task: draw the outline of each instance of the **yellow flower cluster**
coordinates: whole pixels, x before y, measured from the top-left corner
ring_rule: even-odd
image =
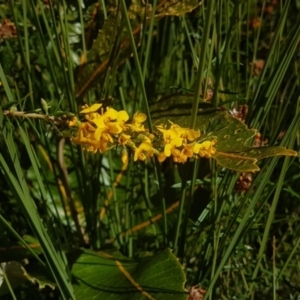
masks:
[[[183,128],[175,124],[170,122],[171,124],[170,128],[168,129],[161,126],[157,126],[158,130],[163,133],[164,151],[159,153],[158,161],[164,161],[168,157],[172,155],[174,162],[182,163],[186,162],[188,158],[197,157],[197,156],[209,158],[216,152],[215,148],[213,147],[216,143],[215,139],[211,141],[209,140],[199,143],[195,142],[200,138],[200,131],[193,130],[188,128]]]
[[[171,122],[170,128],[161,125],[156,127],[158,131],[153,134],[149,133],[144,127],[143,123],[147,118],[144,113],[135,113],[130,123],[127,123],[129,117],[127,111],[117,111],[109,107],[103,109],[102,104],[97,103],[89,107],[85,105],[80,113],[85,115],[86,122],[79,122],[73,119],[69,121],[69,127],[78,125],[79,129],[77,135],[71,140],[76,144],[80,144],[84,146],[86,150],[94,152],[100,151],[102,153],[117,145],[122,146],[122,161],[125,163],[128,159],[128,148],[134,152],[134,161],[141,160],[143,161],[151,157],[155,154],[160,162],[164,161],[168,157],[172,156],[174,161],[180,163],[186,162],[188,158],[197,157],[211,157],[216,151],[214,147],[216,140],[207,140],[201,143],[197,142],[200,137],[200,132],[195,130],[181,127]]]

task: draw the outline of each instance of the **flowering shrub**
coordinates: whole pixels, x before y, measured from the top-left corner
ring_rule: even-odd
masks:
[[[182,163],[186,162],[188,158],[196,157],[204,157],[208,158],[215,154],[216,150],[213,146],[217,143],[216,139],[200,141],[200,131],[187,128],[183,128],[176,124],[171,122],[169,126],[158,125],[155,132],[151,133],[145,128],[143,124],[147,118],[145,114],[139,112],[135,113],[131,121],[128,123],[129,115],[125,110],[118,111],[108,106],[105,110],[99,102],[91,106],[85,105],[80,113],[85,115],[86,122],[79,122],[76,117],[72,118],[69,122],[70,127],[77,126],[79,129],[76,136],[72,138],[73,143],[81,145],[88,151],[103,153],[115,146],[122,146],[122,159],[123,163],[127,162],[130,153],[133,153],[134,161],[140,160],[143,161],[155,155],[157,156],[159,161],[162,162],[168,157],[172,156],[174,162]]]

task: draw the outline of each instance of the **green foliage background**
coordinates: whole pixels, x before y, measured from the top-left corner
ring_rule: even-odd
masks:
[[[212,104],[226,109],[248,104],[247,126],[259,130],[270,146],[283,146],[299,151],[299,59],[300,17],[298,1],[163,1],[67,1],[0,1],[0,20],[8,19],[16,25],[17,34],[14,38],[1,35],[0,54],[0,102],[2,109],[0,113],[0,258],[4,274],[0,289],[0,295],[17,299],[76,299],[92,294],[102,283],[97,276],[81,290],[77,280],[87,279],[89,272],[105,272],[113,278],[120,276],[122,268],[116,263],[109,272],[106,268],[92,269],[103,257],[92,260],[92,268],[80,269],[80,262],[85,261],[85,254],[75,252],[83,246],[93,251],[119,250],[111,256],[114,262],[125,261],[139,285],[156,299],[187,299],[188,294],[183,291],[184,277],[174,254],[185,269],[186,287],[196,284],[206,290],[205,299],[297,299],[300,292],[299,271],[299,158],[269,158],[259,162],[261,171],[251,177],[253,181],[250,188],[241,192],[236,190],[236,182],[240,175],[205,159],[178,166],[168,160],[161,165],[154,161],[134,163],[131,159],[127,167],[122,166],[119,148],[101,155],[85,152],[68,139],[74,133],[63,126],[71,113],[77,114],[83,104],[103,101],[117,109],[125,109],[131,115],[138,110],[147,113],[150,129],[155,123],[151,121],[151,104],[171,93],[192,94],[193,106],[190,122],[191,126],[197,125],[197,104],[209,90],[213,91]],[[47,101],[49,116],[55,116],[60,122],[46,122],[38,119],[10,117],[7,111],[12,109],[36,113],[42,112],[41,97]],[[163,289],[152,282],[160,282],[159,271],[167,268],[171,260],[170,274],[177,272]],[[114,287],[119,283],[113,279],[108,283],[113,299],[122,299]],[[147,298],[139,289],[135,288],[133,299]],[[27,272],[24,280],[17,276],[23,269],[16,262],[22,263]],[[158,267],[151,270],[148,262],[152,254]],[[258,59],[265,62],[262,70],[257,67]],[[137,271],[145,268],[148,277]],[[93,286],[85,295],[86,286]],[[38,292],[38,285],[45,288]]]

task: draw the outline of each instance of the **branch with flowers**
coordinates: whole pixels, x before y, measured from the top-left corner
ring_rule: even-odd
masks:
[[[84,115],[86,121],[81,122],[75,117],[71,119],[68,125],[71,127],[76,125],[79,129],[77,135],[71,139],[74,144],[82,145],[88,151],[104,153],[113,147],[118,146],[122,147],[122,160],[125,164],[128,160],[131,152],[135,161],[139,160],[143,161],[155,155],[161,163],[168,157],[172,157],[175,163],[185,163],[188,158],[196,157],[204,157],[209,158],[217,152],[214,146],[218,141],[214,138],[205,140],[200,142],[200,131],[187,128],[183,128],[172,122],[168,125],[158,125],[155,132],[151,133],[145,128],[143,124],[147,118],[145,114],[140,112],[135,113],[131,121],[128,123],[129,115],[125,110],[117,111],[111,107],[103,108],[101,103],[96,103],[91,106],[85,105],[80,113]]]
[[[35,112],[21,112],[11,109],[3,111],[4,115],[12,117],[37,118],[49,122],[58,127],[65,126],[74,132],[71,137],[71,141],[77,145],[81,145],[86,151],[104,153],[112,148],[121,147],[121,159],[125,165],[132,155],[134,161],[144,161],[156,155],[159,162],[163,162],[167,157],[171,157],[175,163],[184,163],[191,158],[214,158],[222,166],[238,172],[255,172],[260,169],[256,164],[258,160],[268,157],[281,155],[288,156],[298,156],[296,151],[282,147],[250,147],[245,145],[258,133],[255,129],[249,129],[242,121],[223,110],[208,109],[203,116],[199,115],[197,119],[197,130],[190,129],[187,124],[190,117],[182,116],[182,111],[177,114],[173,108],[173,115],[161,117],[156,120],[158,124],[152,133],[143,125],[147,118],[143,112],[136,112],[131,119],[125,110],[118,111],[110,107],[105,107],[100,103],[96,103],[91,106],[84,105],[79,114],[84,116],[84,122],[71,113],[58,112],[52,115]],[[182,102],[187,99],[174,97],[170,100],[173,105],[178,101]]]

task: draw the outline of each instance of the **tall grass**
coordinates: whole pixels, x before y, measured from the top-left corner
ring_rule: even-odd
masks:
[[[237,173],[220,167],[213,161],[200,160],[180,166],[168,161],[161,165],[153,160],[143,163],[129,161],[128,165],[122,165],[119,148],[102,155],[87,152],[72,144],[67,136],[72,136],[72,132],[41,120],[9,118],[0,111],[1,139],[0,167],[1,171],[0,240],[1,249],[21,243],[31,249],[30,257],[39,262],[51,275],[63,299],[75,299],[66,254],[79,247],[88,247],[94,250],[116,247],[127,257],[136,257],[168,247],[172,248],[185,268],[188,286],[198,284],[206,290],[205,299],[296,299],[298,293],[299,219],[299,158],[269,158],[259,162],[260,172],[252,176],[253,182],[248,190],[236,191]],[[249,110],[246,120],[248,126],[258,129],[269,145],[279,145],[299,150],[299,54],[300,22],[298,6],[292,1],[205,1],[191,12],[177,16],[157,16],[143,5],[132,12],[126,1],[122,0],[115,5],[104,1],[29,1],[10,1],[0,6],[6,9],[0,15],[12,20],[17,27],[17,38],[4,40],[0,46],[1,58],[0,79],[2,83],[0,98],[1,106],[11,101],[21,111],[33,111],[41,108],[41,97],[49,104],[49,114],[61,112],[77,114],[82,104],[107,101],[116,109],[126,109],[131,115],[138,110],[147,113],[149,131],[154,129],[149,106],[162,96],[178,90],[192,92],[194,96],[190,127],[196,127],[197,105],[213,90],[212,103],[227,110],[246,104]],[[24,239],[25,235],[35,236],[44,256],[38,255]],[[5,253],[1,262],[24,258]],[[152,8],[160,10],[165,1],[153,1]],[[263,68],[259,69],[259,60],[264,62]]]

